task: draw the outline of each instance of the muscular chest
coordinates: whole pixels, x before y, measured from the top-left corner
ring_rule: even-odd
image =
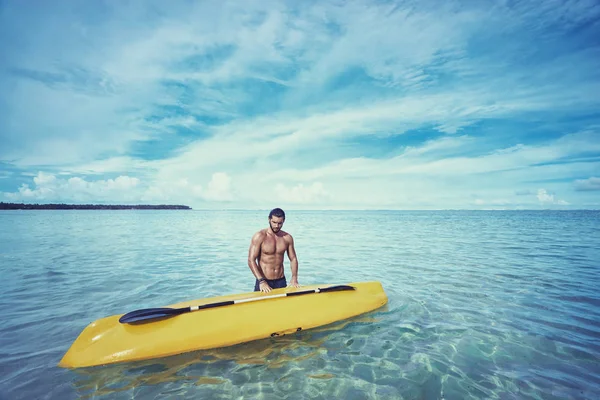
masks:
[[[272,254],[281,253],[285,252],[287,244],[283,238],[273,237],[266,237],[263,242],[261,247],[264,254]]]

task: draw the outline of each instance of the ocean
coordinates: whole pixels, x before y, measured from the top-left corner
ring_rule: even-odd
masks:
[[[221,349],[195,352],[148,361],[72,370],[57,367],[57,363],[87,324],[105,316],[197,298],[252,291],[254,280],[246,262],[252,233],[267,226],[268,211],[92,210],[33,210],[25,211],[0,211],[0,309],[3,315],[0,332],[0,399],[241,399],[600,399],[600,211],[288,211],[283,229],[293,235],[299,259],[299,284],[328,284],[380,280],[389,298],[387,306],[341,324]],[[289,261],[285,261],[286,275],[290,276]]]

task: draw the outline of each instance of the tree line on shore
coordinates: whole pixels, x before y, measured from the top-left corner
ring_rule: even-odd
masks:
[[[17,203],[10,203],[0,202],[0,210],[32,210],[36,209],[55,210],[112,210],[147,209],[155,210],[160,209],[190,210],[191,207],[184,205],[169,205],[165,204],[157,205],[147,205],[143,204],[131,205],[107,204],[67,204],[61,203],[39,204]]]

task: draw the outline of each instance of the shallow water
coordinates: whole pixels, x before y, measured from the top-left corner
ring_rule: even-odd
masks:
[[[267,224],[266,212],[222,211],[39,211],[0,211],[0,270],[3,282],[0,305],[5,317],[0,329],[0,399],[138,399],[142,398],[371,399],[600,399],[600,211],[525,211],[329,212],[289,211],[284,228],[294,236],[300,264],[300,284],[339,283],[368,280],[381,280],[390,302],[375,312],[323,328],[223,349],[196,352],[156,360],[69,371],[55,365],[88,322],[109,315],[191,299],[252,290],[254,281],[245,261],[251,235]]]

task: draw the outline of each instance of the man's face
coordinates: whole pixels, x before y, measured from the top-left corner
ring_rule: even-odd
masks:
[[[272,216],[269,222],[270,222],[270,226],[273,232],[276,233],[280,231],[283,224],[284,223],[284,219],[282,217]]]

